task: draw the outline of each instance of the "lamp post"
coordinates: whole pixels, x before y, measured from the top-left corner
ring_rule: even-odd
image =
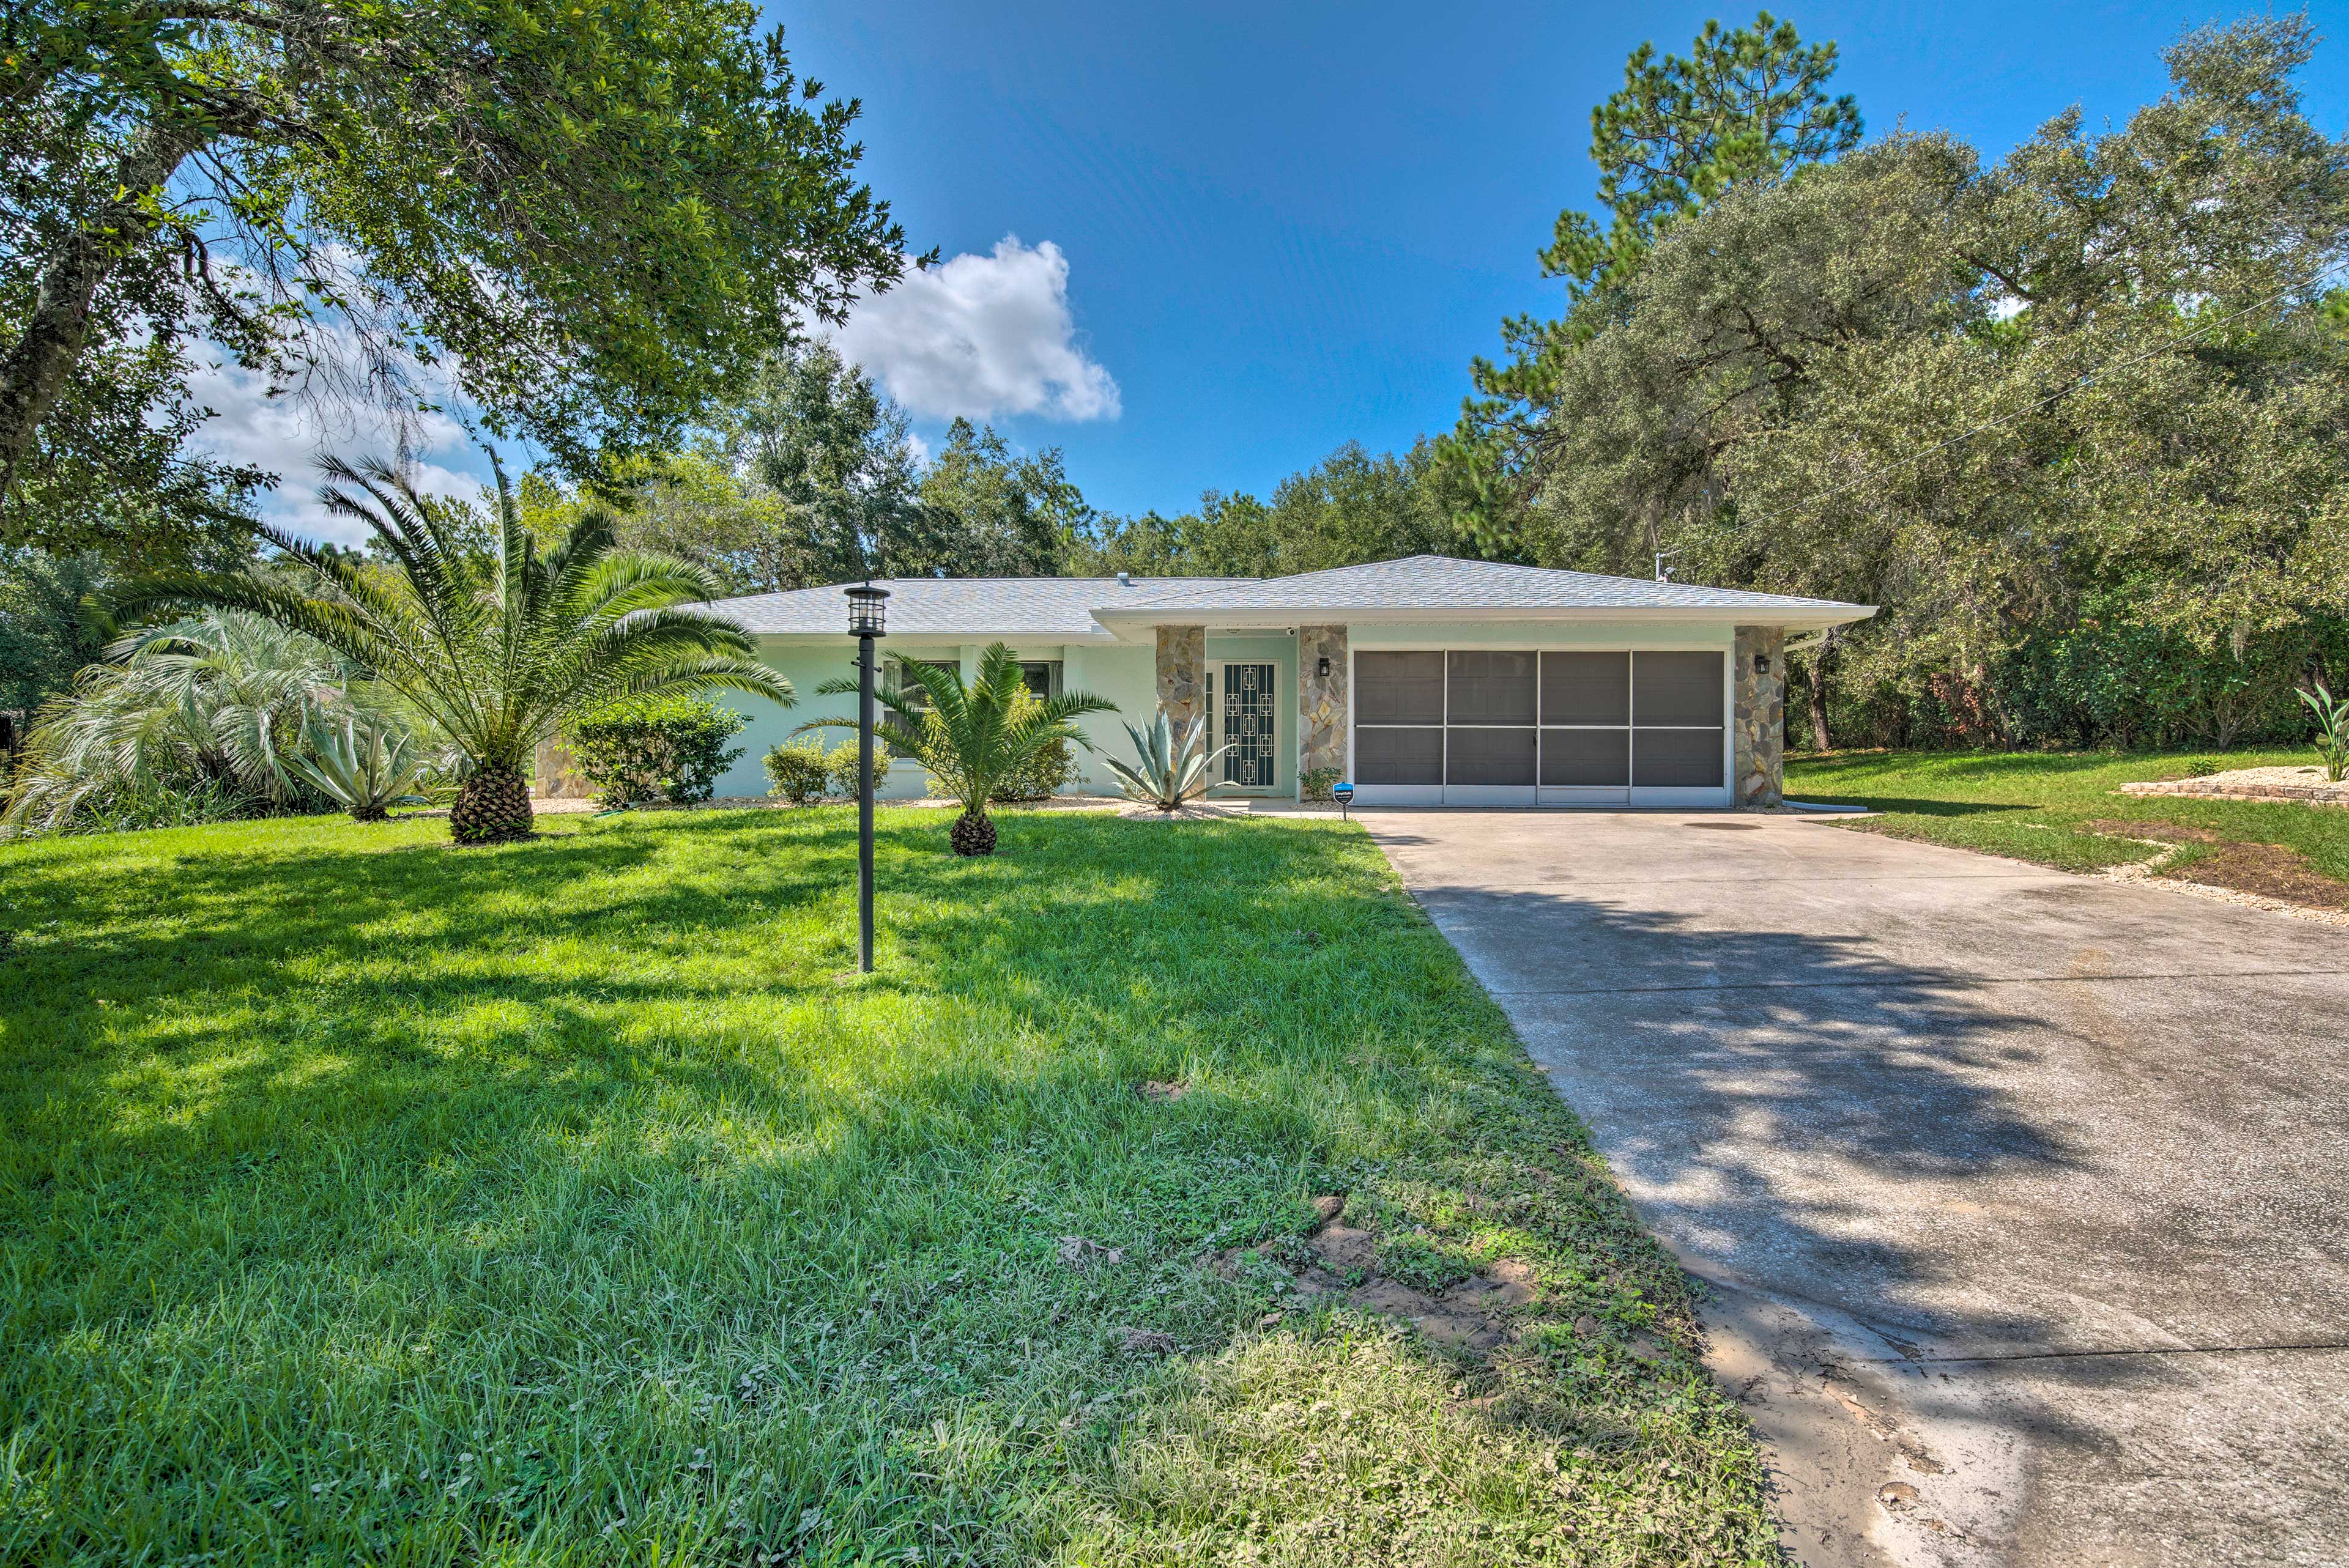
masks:
[[[859,640],[859,802],[860,822],[859,861],[859,973],[873,972],[874,858],[874,640],[884,634],[887,591],[874,586],[869,582],[845,589],[850,606],[850,630]]]

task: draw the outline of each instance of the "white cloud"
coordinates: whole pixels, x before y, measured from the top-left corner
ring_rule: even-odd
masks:
[[[209,359],[201,355],[190,387],[195,398],[216,414],[197,431],[193,444],[225,460],[258,466],[279,476],[277,488],[258,498],[264,519],[302,537],[347,544],[360,543],[368,534],[365,525],[329,513],[316,498],[321,480],[315,461],[327,451],[354,460],[369,455],[393,459],[400,438],[394,420],[380,407],[333,397],[266,396],[266,377],[239,366],[214,350]],[[413,480],[424,493],[471,499],[487,479],[486,466],[458,420],[439,413],[409,416],[409,440],[417,463]]]
[[[843,356],[862,365],[895,399],[918,417],[985,419],[1025,413],[1073,421],[1117,418],[1122,407],[1114,378],[1081,346],[1068,300],[1069,261],[1050,241],[1030,248],[1009,235],[988,255],[963,253],[925,272],[910,272],[890,292],[859,301],[844,327],[823,329]]]

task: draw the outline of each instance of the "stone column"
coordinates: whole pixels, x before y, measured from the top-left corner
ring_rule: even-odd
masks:
[[[1320,769],[1346,769],[1350,713],[1348,676],[1349,661],[1348,628],[1342,625],[1309,625],[1300,627],[1297,637],[1299,682],[1299,792],[1302,799],[1303,776]],[[1328,675],[1319,673],[1323,660],[1328,661]]]
[[[1766,626],[1739,626],[1735,632],[1733,655],[1734,738],[1733,804],[1744,806],[1778,806],[1783,800],[1785,661],[1784,628]],[[1757,659],[1767,665],[1765,669],[1756,669]]]
[[[585,798],[592,792],[588,783],[574,771],[574,758],[560,734],[543,739],[536,748],[533,758],[532,793],[541,799],[564,799]]]
[[[1156,628],[1156,694],[1160,705],[1167,711],[1178,739],[1185,727],[1206,713],[1206,628],[1198,625],[1163,625]]]

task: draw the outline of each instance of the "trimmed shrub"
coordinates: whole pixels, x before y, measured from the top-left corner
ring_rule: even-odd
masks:
[[[1304,799],[1309,802],[1335,803],[1334,788],[1342,776],[1340,769],[1325,767],[1306,770],[1300,781],[1300,791]]]
[[[725,744],[747,722],[739,715],[701,696],[637,698],[618,703],[574,721],[567,738],[578,772],[592,786],[596,801],[609,808],[658,799],[681,803],[709,799],[718,778],[743,750]]]
[[[768,752],[762,762],[771,782],[770,793],[799,805],[810,805],[826,798],[854,799],[858,790],[858,743],[851,738],[826,753],[820,741],[809,736],[777,745]],[[874,780],[876,795],[886,781],[892,760],[887,746],[875,742],[874,760]]]
[[[859,750],[857,741],[853,738],[843,742],[828,755],[827,765],[832,779],[832,793],[852,801],[857,796],[859,782]],[[874,788],[877,797],[886,780],[892,762],[889,748],[876,738],[874,748]]]
[[[1030,760],[1005,776],[989,794],[989,800],[999,804],[1040,800],[1050,797],[1077,774],[1072,743],[1061,739],[1040,748]],[[1028,710],[1040,706],[1040,700],[1024,686],[1013,696],[1007,717],[1016,723]]]
[[[821,744],[812,738],[800,738],[779,744],[768,750],[762,763],[771,782],[770,794],[803,807],[823,799],[830,792],[833,777],[832,767]]]

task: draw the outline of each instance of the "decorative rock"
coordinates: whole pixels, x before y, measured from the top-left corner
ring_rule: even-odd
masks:
[[[1185,727],[1206,712],[1206,628],[1196,625],[1163,625],[1156,628],[1156,691],[1159,703],[1167,712],[1178,736]]]
[[[1785,654],[1784,628],[1757,626],[1736,627],[1733,657],[1734,748],[1733,803],[1741,806],[1775,807],[1783,803]],[[1755,670],[1757,655],[1767,662],[1767,673]]]
[[[1309,625],[1299,629],[1299,717],[1302,773],[1309,773],[1318,769],[1345,769],[1349,718],[1349,633],[1344,625]],[[1330,674],[1324,677],[1317,672],[1323,658],[1330,660]]]
[[[2122,783],[2119,792],[2135,797],[2189,797],[2302,802],[2313,805],[2349,806],[2349,779],[2335,783],[2326,782],[2322,767],[2261,767],[2230,770],[2196,778]]]

